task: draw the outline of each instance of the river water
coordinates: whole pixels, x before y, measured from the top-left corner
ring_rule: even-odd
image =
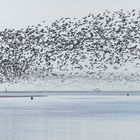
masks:
[[[140,132],[139,134],[140,126],[140,96],[107,96],[75,95],[53,96],[43,97],[37,97],[32,100],[29,98],[0,98],[0,140],[140,140]]]

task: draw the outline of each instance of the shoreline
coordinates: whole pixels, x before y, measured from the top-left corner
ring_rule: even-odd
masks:
[[[5,91],[0,91],[0,98],[4,98],[17,97],[41,97],[56,96],[140,96],[140,91],[11,91],[3,92]]]

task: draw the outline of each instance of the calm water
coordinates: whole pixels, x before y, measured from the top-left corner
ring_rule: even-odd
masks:
[[[140,126],[140,96],[90,96],[80,95],[82,96],[75,95],[77,96],[71,95],[73,96],[53,96],[36,98],[32,101],[28,98],[0,98],[0,140],[140,140],[140,132],[139,134]]]

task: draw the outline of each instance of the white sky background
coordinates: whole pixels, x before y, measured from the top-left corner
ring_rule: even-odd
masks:
[[[62,17],[77,17],[79,18],[85,16],[89,13],[100,12],[98,11],[103,11],[106,9],[112,10],[125,9],[125,10],[140,9],[140,0],[0,0],[0,30],[2,30],[6,28],[20,28],[25,27],[29,25],[34,25],[40,23],[41,23],[44,19],[48,25],[49,24],[53,21]]]

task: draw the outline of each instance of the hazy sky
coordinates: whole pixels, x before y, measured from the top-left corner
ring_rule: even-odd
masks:
[[[32,25],[40,23],[44,20],[49,24],[50,23],[56,19],[63,17],[81,17],[87,15],[88,13],[100,11],[107,9],[114,10],[120,9],[122,8],[127,10],[130,9],[139,9],[140,4],[140,0],[0,0],[0,30],[4,29],[5,28],[20,28],[25,27],[29,25]]]

